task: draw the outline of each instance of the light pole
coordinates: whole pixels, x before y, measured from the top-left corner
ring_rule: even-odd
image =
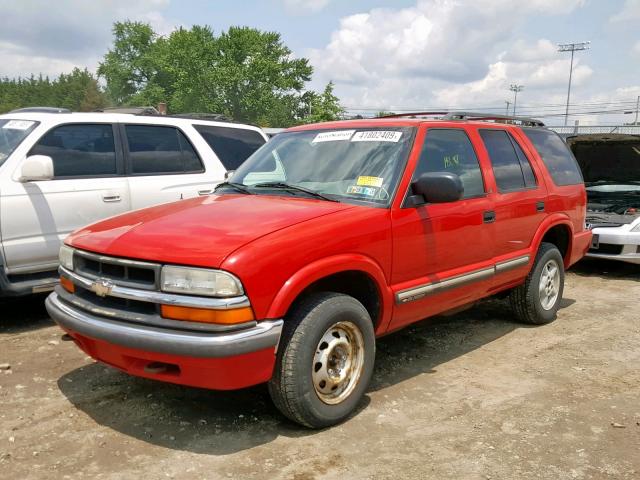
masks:
[[[566,107],[564,125],[567,126],[569,108],[572,76],[573,63],[574,57],[574,52],[577,51],[586,50],[590,48],[590,41],[583,42],[579,42],[563,44],[558,44],[558,52],[571,52],[570,70],[569,79]]]
[[[506,110],[505,115],[509,116],[509,107],[511,103],[510,101],[506,100],[505,99],[506,106]]]
[[[524,89],[524,85],[515,84],[511,84],[509,88],[509,90],[514,92],[513,112],[513,116],[516,116],[517,94]]]

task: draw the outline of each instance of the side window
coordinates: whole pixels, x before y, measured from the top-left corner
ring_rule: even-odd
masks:
[[[581,172],[575,159],[569,148],[565,143],[556,133],[549,130],[541,129],[537,129],[523,128],[523,131],[535,147],[541,157],[555,184],[559,186],[578,184],[583,183],[583,178]]]
[[[414,173],[414,180],[424,173],[437,172],[451,172],[456,174],[461,178],[464,188],[464,198],[474,197],[485,193],[482,175],[477,157],[472,144],[466,133],[459,129],[429,129],[424,142],[419,162]]]
[[[526,188],[525,179],[522,166],[513,143],[506,131],[497,129],[481,129],[479,132],[487,150],[491,161],[494,174],[498,188],[501,192],[518,190]]]
[[[204,171],[201,161],[192,146],[183,133],[173,127],[141,125],[126,125],[125,129],[129,150],[129,156],[132,174],[139,174],[187,173]]]
[[[52,158],[54,169],[54,177],[59,178],[81,176],[90,176],[88,177],[117,175],[117,167],[113,129],[112,124],[69,124],[55,128],[46,133],[31,150],[29,155],[46,155]]]
[[[219,158],[227,170],[235,170],[252,154],[265,143],[264,138],[256,131],[247,129],[200,125],[194,124],[193,126],[202,136]]]
[[[525,184],[525,187],[530,188],[535,188],[537,185],[536,179],[532,169],[531,165],[524,152],[516,140],[510,135],[509,135],[517,154],[521,166]]]

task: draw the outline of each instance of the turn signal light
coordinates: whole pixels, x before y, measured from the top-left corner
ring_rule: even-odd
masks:
[[[75,287],[72,281],[65,277],[60,277],[60,283],[63,288],[67,291],[71,293],[75,293]]]
[[[198,308],[174,306],[170,305],[161,305],[161,313],[162,317],[170,319],[208,323],[223,324],[228,325],[242,323],[254,320],[254,316],[251,308],[247,307],[225,310],[215,310]]]

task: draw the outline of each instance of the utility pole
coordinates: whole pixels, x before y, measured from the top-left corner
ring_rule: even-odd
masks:
[[[517,94],[524,89],[524,85],[515,84],[511,84],[509,88],[509,90],[514,92],[513,112],[513,116],[516,116]]]
[[[563,44],[558,44],[558,52],[571,52],[570,70],[569,79],[566,107],[564,125],[567,126],[569,108],[570,102],[570,97],[574,56],[575,51],[586,50],[590,48],[590,41],[586,41],[584,42],[579,42]]]
[[[509,107],[511,103],[510,101],[506,100],[505,99],[506,106],[506,110],[505,115],[509,116]]]

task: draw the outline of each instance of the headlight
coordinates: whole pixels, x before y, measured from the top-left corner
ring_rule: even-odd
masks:
[[[631,232],[640,232],[640,222],[638,222],[638,224],[634,227],[631,229]]]
[[[240,281],[234,276],[226,272],[215,270],[198,268],[171,266],[163,266],[161,276],[161,287],[163,291],[176,293],[180,293],[194,295],[202,295],[220,297],[228,297],[242,295],[243,289]]]
[[[59,251],[59,263],[65,268],[72,271],[74,267],[73,262],[73,256],[74,250],[66,245],[62,245]]]

